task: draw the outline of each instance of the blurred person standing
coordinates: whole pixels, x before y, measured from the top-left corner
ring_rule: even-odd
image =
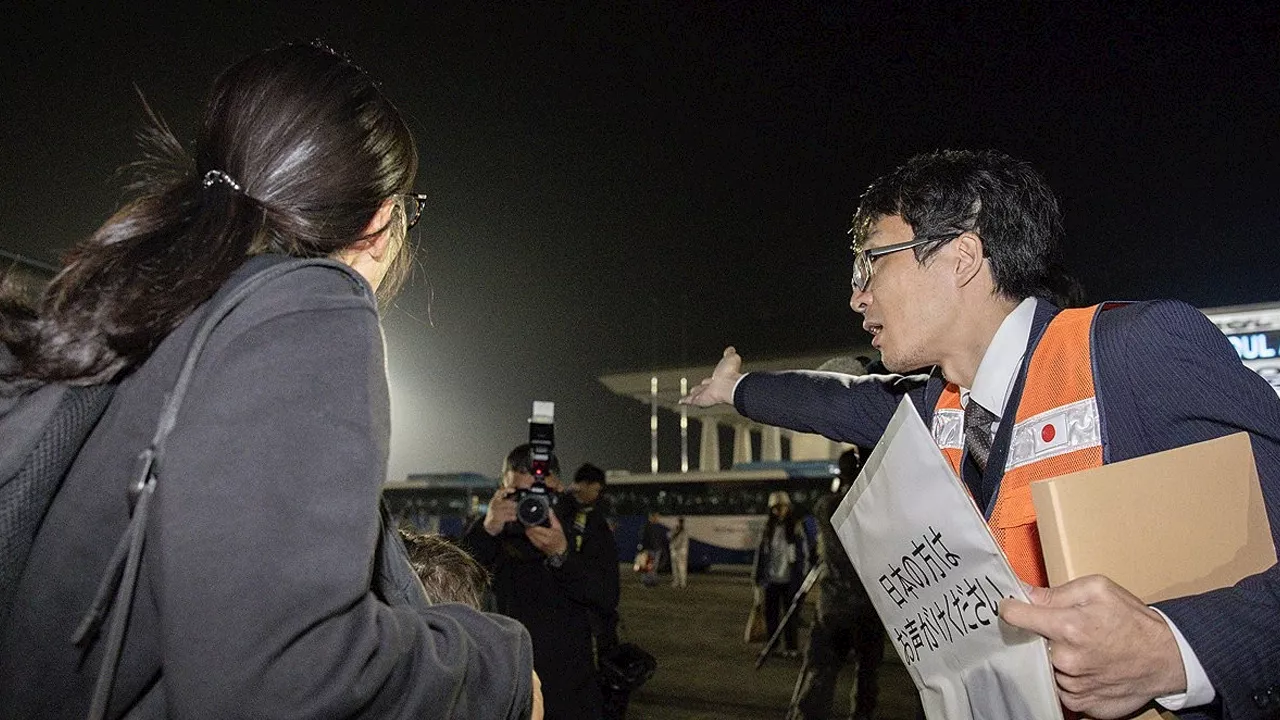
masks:
[[[754,558],[753,577],[756,585],[763,594],[767,637],[772,637],[777,630],[782,616],[799,590],[806,574],[806,560],[808,556],[808,541],[802,522],[793,516],[790,498],[786,491],[779,490],[770,493],[768,498],[769,512]],[[784,648],[780,654],[784,657],[793,658],[799,656],[797,635],[798,615],[794,613],[783,630]]]
[[[648,515],[646,521],[641,530],[640,540],[638,544],[638,550],[648,553],[649,559],[649,569],[647,575],[652,575],[655,583],[657,575],[665,566],[669,566],[669,529],[662,523],[660,514],[656,511],[651,511]]]
[[[524,444],[512,449],[503,462],[501,487],[493,495],[484,518],[473,523],[464,533],[461,544],[493,574],[493,592],[499,612],[520,621],[532,635],[534,664],[541,682],[548,720],[599,720],[603,714],[603,701],[594,652],[593,624],[601,617],[616,617],[619,591],[617,552],[613,537],[601,516],[583,510],[575,495],[563,492],[559,462],[554,454],[550,455],[545,485],[556,497],[546,525],[523,525],[518,519],[516,497],[534,486],[532,445]]]
[[[612,536],[612,529],[608,524],[608,515],[611,503],[605,492],[607,481],[606,474],[604,470],[590,463],[584,463],[575,471],[572,483],[566,491],[576,499],[578,510],[584,522],[588,515],[600,518]],[[578,538],[582,537],[580,532]]]
[[[689,535],[685,523],[685,517],[679,517],[676,522],[676,526],[672,531],[669,543],[671,551],[672,575],[672,586],[679,588],[687,587],[689,544]]]
[[[605,521],[611,533],[616,533],[616,519],[614,513],[613,500],[607,492],[607,472],[592,463],[584,463],[575,471],[574,480],[569,490],[588,511],[597,515]]]
[[[21,308],[8,297],[0,307],[0,374],[10,395],[48,383],[117,384],[109,407],[83,445],[37,533],[0,635],[0,713],[7,718],[83,718],[90,704],[107,634],[91,634],[82,648],[68,642],[95,600],[100,577],[114,573],[113,546],[130,526],[131,485],[203,315],[254,273],[290,257],[331,259],[278,276],[252,293],[212,330],[191,379],[156,480],[139,486],[138,507],[148,509],[135,541],[144,542],[132,602],[107,616],[128,618],[123,647],[105,705],[105,717],[445,718],[527,716],[536,692],[528,634],[517,623],[458,604],[431,606],[415,586],[379,584],[387,568],[412,577],[400,539],[381,530],[377,499],[386,473],[390,427],[389,397],[376,297],[389,299],[404,278],[409,259],[407,233],[422,213],[423,196],[412,193],[418,158],[411,133],[398,111],[359,67],[326,47],[293,43],[253,55],[223,71],[214,86],[192,154],[155,115],[143,136],[145,154],[125,205],[69,254],[38,308]]]
[[[856,477],[861,466],[860,449],[851,448],[840,455],[838,485],[835,492],[821,499],[815,507],[814,515],[818,522],[817,561],[822,567],[815,623],[810,633],[802,668],[796,684],[788,720],[826,720],[831,717],[838,675],[852,650],[856,672],[850,703],[852,720],[868,720],[873,717],[878,695],[878,674],[885,650],[885,631],[866,591],[832,525],[831,518]]]
[[[607,476],[604,470],[590,463],[584,463],[575,471],[573,482],[569,489],[580,504],[573,525],[579,539],[587,537],[587,524],[595,525],[602,524],[612,540],[614,527],[610,521],[611,503],[605,491],[607,484]],[[590,616],[595,645],[597,668],[603,667],[604,660],[620,646],[618,630],[620,619],[616,605],[611,612],[597,608]],[[608,720],[623,720],[629,699],[629,692],[615,690],[602,682],[603,704],[603,719]],[[590,534],[598,534],[600,530],[593,530]]]

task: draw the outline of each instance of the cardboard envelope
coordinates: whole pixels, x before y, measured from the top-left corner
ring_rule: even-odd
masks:
[[[1034,483],[1031,489],[1050,586],[1089,574],[1104,574],[1148,603],[1231,586],[1244,577],[1269,569],[1277,559],[1248,433],[1240,433]],[[1144,719],[1170,715],[1149,710],[1136,717]]]

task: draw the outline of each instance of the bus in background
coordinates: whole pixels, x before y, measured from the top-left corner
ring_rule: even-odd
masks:
[[[810,511],[818,499],[831,492],[832,480],[839,472],[835,461],[822,461],[740,463],[728,471],[644,474],[610,472],[605,492],[612,504],[620,562],[631,562],[635,556],[643,527],[650,513],[657,512],[661,521],[671,531],[682,516],[689,536],[689,570],[702,570],[714,564],[751,564],[768,514],[768,497],[772,491],[785,490],[789,494],[795,516],[803,518],[810,543],[816,538],[816,525]]]
[[[485,514],[489,501],[499,484],[497,480],[478,473],[429,473],[409,475],[404,481],[387,483],[383,487],[383,496],[395,523],[412,527],[420,532],[438,533],[455,539],[461,536],[469,520]]]

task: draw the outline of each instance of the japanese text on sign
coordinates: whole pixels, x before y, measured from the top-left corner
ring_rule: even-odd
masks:
[[[929,526],[901,557],[897,563],[890,563],[887,570],[877,578],[880,586],[899,609],[913,603],[902,623],[888,628],[906,664],[911,665],[920,659],[921,653],[938,649],[944,642],[949,644],[975,630],[992,624],[998,618],[998,603],[1005,596],[989,576],[959,577],[956,569],[961,565],[961,557],[947,548],[940,532]],[[931,592],[932,601],[922,600],[918,590],[937,586],[946,587],[941,597]]]

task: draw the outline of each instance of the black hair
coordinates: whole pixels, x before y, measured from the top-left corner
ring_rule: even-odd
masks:
[[[1060,258],[1064,229],[1057,200],[1041,176],[1029,164],[993,150],[976,151],[944,150],[917,155],[890,173],[874,181],[863,194],[851,231],[856,246],[862,244],[874,223],[885,216],[900,216],[913,230],[916,239],[933,238],[937,240],[914,248],[916,258],[922,264],[947,242],[965,232],[974,232],[981,238],[985,256],[990,260],[996,291],[1016,301],[1029,297],[1053,297],[1062,295]]]
[[[532,445],[527,443],[516,447],[505,458],[502,470],[504,475],[509,471],[513,471],[532,475]],[[560,472],[560,465],[557,457],[551,452],[548,463],[548,472],[558,476]]]
[[[418,161],[411,132],[396,109],[358,66],[319,44],[289,44],[253,55],[225,70],[215,82],[194,153],[189,155],[168,127],[144,105],[150,124],[140,135],[144,158],[130,167],[137,179],[127,187],[128,202],[92,235],[69,251],[62,269],[47,288],[35,312],[21,312],[11,297],[0,303],[0,339],[19,361],[10,379],[90,384],[108,381],[143,362],[166,335],[212,295],[249,256],[273,252],[302,257],[327,257],[365,239],[369,224],[387,199],[411,189]],[[407,269],[406,238],[400,236],[389,251],[397,253],[379,294],[395,292]]]
[[[1050,276],[1047,285],[1049,292],[1047,296],[1056,306],[1063,308],[1070,308],[1081,307],[1085,305],[1086,292],[1084,287],[1078,280],[1064,270],[1060,268]]]
[[[585,463],[575,471],[574,478],[574,483],[594,483],[602,486],[606,485],[606,475],[605,471],[591,463]]]

